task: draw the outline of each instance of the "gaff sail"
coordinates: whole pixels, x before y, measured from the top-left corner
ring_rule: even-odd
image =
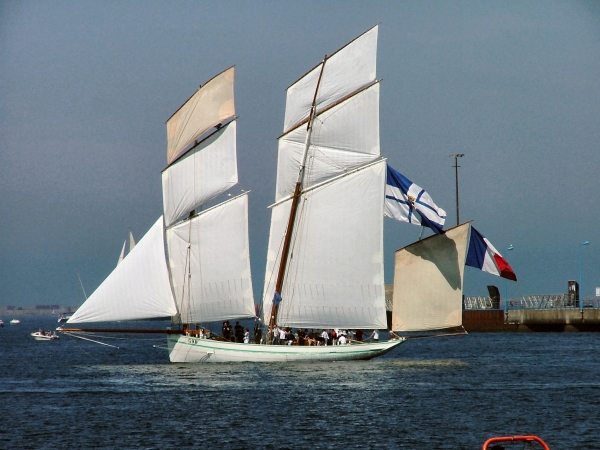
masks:
[[[334,328],[343,326],[349,328],[386,328],[383,271],[382,229],[383,223],[383,192],[385,181],[385,159],[334,181],[304,192],[300,202],[291,253],[286,273],[278,321],[282,326]],[[284,233],[290,206],[290,199],[273,207],[265,285],[265,311],[269,310],[275,287],[275,273],[279,264],[279,248]]]
[[[167,230],[167,241],[169,249],[169,261],[175,297],[183,323],[222,321],[234,318],[250,318],[255,316],[251,279],[248,232],[248,195],[246,193],[222,203],[172,227]]]

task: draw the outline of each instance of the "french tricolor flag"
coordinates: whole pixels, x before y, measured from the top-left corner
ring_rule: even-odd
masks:
[[[517,281],[517,277],[508,263],[485,237],[481,234],[473,227],[471,226],[470,240],[465,264],[504,278]]]

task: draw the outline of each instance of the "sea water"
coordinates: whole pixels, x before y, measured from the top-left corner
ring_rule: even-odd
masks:
[[[39,328],[50,329],[57,327],[56,317],[21,317],[21,324],[0,327],[0,449],[171,449],[199,448],[228,449],[480,449],[484,441],[492,436],[532,434],[542,437],[552,449],[600,449],[600,434],[597,430],[600,417],[600,333],[473,333],[466,336],[409,340],[385,356],[369,361],[332,363],[214,364],[170,364],[164,335],[113,335],[124,339],[98,339],[119,349],[62,335],[59,341],[35,341],[29,334]]]

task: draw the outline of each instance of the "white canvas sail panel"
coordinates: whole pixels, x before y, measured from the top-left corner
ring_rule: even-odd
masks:
[[[380,152],[379,127],[379,100],[380,84],[376,84],[364,90],[317,116],[314,122],[308,152],[303,187],[308,188],[353,169],[367,164],[379,158]],[[307,136],[306,127],[299,127],[279,139],[279,147],[276,196],[276,202],[292,194],[296,183]]]
[[[395,257],[392,326],[393,331],[422,331],[443,329],[462,325],[462,301],[464,266],[470,224],[468,223],[448,230],[442,234],[437,234],[417,242],[397,251]]]
[[[165,223],[167,227],[182,218],[187,217],[189,213],[206,202],[234,186],[238,181],[236,146],[236,121],[232,121],[224,127],[210,136],[162,172],[163,199]]]
[[[329,57],[326,61],[316,100],[317,111],[320,111],[374,81],[376,77],[376,57],[378,30],[377,25]],[[321,63],[287,89],[286,108],[284,124],[284,133],[308,118],[321,71],[322,63]]]
[[[74,314],[68,321],[69,323],[88,322],[99,322],[144,319],[171,316],[177,313],[171,290],[164,251],[163,228],[162,216],[152,227],[133,249]]]
[[[234,96],[234,67],[231,67],[209,81],[196,92],[167,122],[167,137],[168,143],[167,158],[168,164],[175,160],[195,139],[216,125],[235,115]]]
[[[289,260],[285,276],[277,322],[281,326],[320,328],[387,328],[386,323],[383,276],[382,224],[383,220],[383,193],[385,182],[385,161],[382,160],[308,191],[303,192],[298,209]],[[267,315],[271,309],[283,238],[289,214],[291,200],[287,200],[273,207],[265,280],[263,308]]]
[[[248,231],[248,195],[244,194],[206,211],[167,230],[167,239],[170,265],[174,292],[183,323],[222,321],[234,318],[249,318],[255,316],[250,267]]]

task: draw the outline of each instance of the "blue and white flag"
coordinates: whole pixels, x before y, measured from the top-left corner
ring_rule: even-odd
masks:
[[[387,180],[386,184],[384,214],[389,217],[402,221],[431,228],[434,232],[439,234],[443,232],[443,228],[446,216],[446,212],[442,209],[436,206],[432,199],[426,191],[417,185],[413,183],[394,169],[387,165]]]

